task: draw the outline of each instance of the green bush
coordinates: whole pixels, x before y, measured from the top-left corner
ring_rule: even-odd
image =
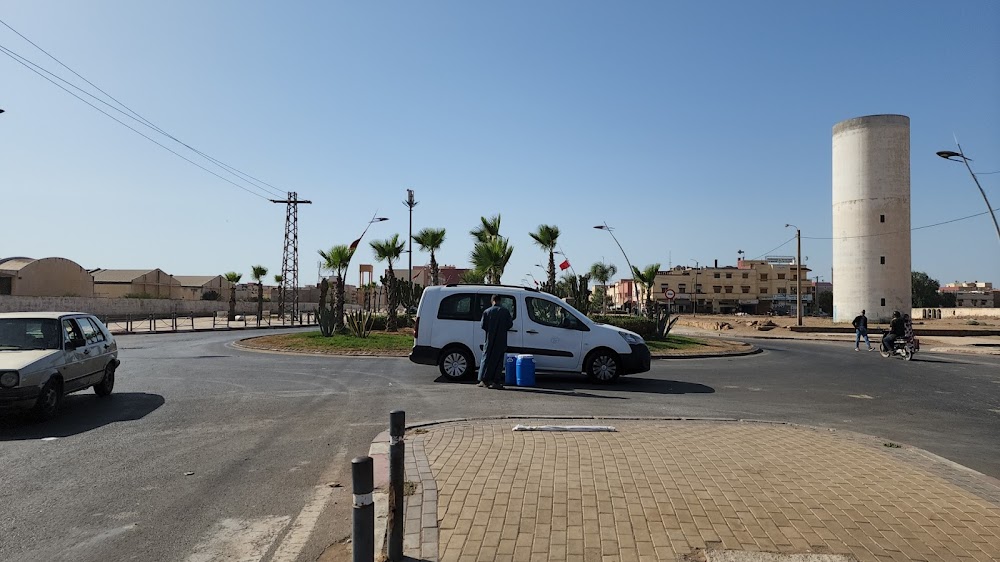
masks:
[[[637,333],[645,339],[655,339],[657,335],[656,332],[656,324],[655,320],[643,317],[620,315],[594,315],[590,318],[595,322],[611,325]]]
[[[981,323],[975,320],[969,320],[965,323],[968,325],[970,325],[977,326]]]

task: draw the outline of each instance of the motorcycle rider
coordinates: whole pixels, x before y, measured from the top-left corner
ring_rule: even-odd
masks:
[[[890,323],[890,330],[883,338],[883,344],[890,353],[894,352],[894,343],[897,338],[901,337],[905,337],[905,327],[899,311],[894,311]]]

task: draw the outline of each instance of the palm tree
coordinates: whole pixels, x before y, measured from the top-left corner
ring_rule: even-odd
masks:
[[[381,262],[385,260],[388,264],[388,275],[386,279],[389,286],[385,286],[387,298],[388,314],[386,325],[386,331],[397,331],[396,309],[398,305],[398,296],[395,286],[396,279],[392,263],[399,258],[405,246],[405,242],[400,240],[398,234],[394,234],[390,239],[371,241],[370,245],[374,251],[376,261]]]
[[[485,283],[485,277],[483,273],[477,269],[469,269],[461,274],[459,282],[465,284],[481,284]]]
[[[323,258],[322,268],[334,272],[337,284],[335,293],[334,316],[335,320],[333,330],[339,330],[344,324],[344,313],[345,291],[344,280],[353,252],[347,245],[335,245],[327,251],[318,250],[319,255]]]
[[[548,252],[548,272],[547,288],[550,292],[553,291],[556,283],[555,274],[554,252],[557,246],[560,231],[557,226],[547,225],[538,225],[537,231],[529,234],[537,245]]]
[[[445,239],[445,229],[423,228],[418,234],[413,236],[413,241],[417,242],[421,251],[425,251],[430,252],[430,265],[431,269],[432,285],[438,285],[439,279],[439,270],[434,251],[439,250]]]
[[[489,218],[481,217],[481,225],[469,232],[478,243],[484,242],[499,237],[499,232],[501,220],[500,214]]]
[[[224,274],[224,278],[231,283],[230,292],[230,299],[229,320],[231,321],[235,320],[236,302],[236,286],[240,281],[242,277],[242,273],[232,272],[228,272]]]
[[[279,296],[279,307],[278,314],[279,318],[283,318],[284,311],[283,308],[283,296],[281,293],[283,292],[283,288],[282,284],[283,280],[283,276],[280,274],[274,274],[274,280],[278,288]]]
[[[258,290],[257,322],[258,327],[260,326],[261,318],[263,311],[263,288],[262,281],[263,277],[267,275],[268,269],[261,265],[256,265],[251,268],[252,270],[251,277],[256,281]]]
[[[641,271],[633,265],[632,269],[636,284],[645,290],[646,294],[646,303],[647,315],[651,318],[653,317],[652,302],[651,297],[652,289],[655,283],[655,279],[659,271],[661,263],[656,263],[648,265]]]
[[[617,273],[617,267],[613,264],[606,264],[603,262],[595,262],[590,269],[590,274],[593,279],[600,283],[604,291],[604,297],[602,300],[602,314],[606,314],[607,295],[606,291],[608,281],[614,277]]]
[[[508,239],[499,236],[476,244],[470,256],[470,260],[475,269],[483,273],[488,284],[499,284],[505,268],[512,255],[513,247],[509,245]]]

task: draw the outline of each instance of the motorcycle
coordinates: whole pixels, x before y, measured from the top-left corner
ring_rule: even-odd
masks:
[[[911,360],[913,356],[919,349],[919,341],[916,337],[906,338],[901,336],[896,338],[893,343],[893,349],[890,351],[885,343],[885,337],[890,332],[884,332],[880,347],[880,353],[883,358],[888,358],[898,356],[907,361]]]

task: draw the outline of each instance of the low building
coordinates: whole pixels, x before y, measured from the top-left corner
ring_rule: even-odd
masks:
[[[738,260],[737,265],[719,267],[717,263],[712,267],[695,267],[679,266],[657,273],[651,299],[658,304],[667,304],[666,290],[674,290],[674,309],[680,313],[701,313],[728,314],[738,312],[753,314],[777,313],[782,314],[795,314],[797,304],[798,278],[797,267],[790,258],[770,258],[763,260]],[[807,313],[813,308],[815,285],[808,277],[809,268],[801,266],[803,312]]]
[[[184,300],[213,300],[228,301],[230,291],[232,284],[219,274],[215,276],[173,276],[181,284],[180,298]]]
[[[35,259],[24,257],[0,258],[0,295],[52,297],[72,296],[81,297],[94,297],[94,279],[90,273],[74,261],[58,257]]]
[[[94,296],[109,298],[146,298],[181,299],[183,291],[180,282],[175,278],[159,269],[121,270],[115,269],[95,269],[88,272],[93,276],[94,284]]]
[[[961,282],[949,283],[939,288],[939,293],[949,293],[955,295],[955,306],[958,308],[993,308],[1000,307],[1000,291],[995,290],[991,282],[984,282],[975,281],[971,282]]]
[[[463,275],[471,269],[465,268],[459,268],[453,265],[439,265],[438,272],[438,285],[443,285],[460,283]],[[414,284],[424,287],[432,286],[433,282],[432,271],[429,265],[414,265],[412,279]],[[405,281],[409,272],[409,268],[396,266],[392,269],[396,278]],[[388,269],[386,269],[383,274],[388,276]]]

